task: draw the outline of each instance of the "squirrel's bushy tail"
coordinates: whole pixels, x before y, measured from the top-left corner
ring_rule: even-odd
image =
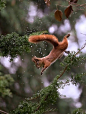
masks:
[[[28,40],[30,41],[28,42],[35,43],[42,41],[47,41],[51,43],[55,46],[58,45],[58,39],[53,35],[44,34],[42,35],[36,35],[30,36]]]

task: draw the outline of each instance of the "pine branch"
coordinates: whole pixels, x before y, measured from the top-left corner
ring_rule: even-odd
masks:
[[[8,34],[4,36],[2,34],[0,37],[0,51],[1,55],[6,57],[10,55],[12,60],[13,58],[19,56],[17,55],[21,55],[25,52],[29,52],[29,48],[31,47],[29,47],[28,36],[24,35],[25,36],[18,36],[20,35],[14,32],[10,33],[12,34]]]

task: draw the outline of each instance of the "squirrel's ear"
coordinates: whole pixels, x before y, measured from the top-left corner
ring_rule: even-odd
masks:
[[[36,61],[36,62],[40,60],[35,56],[32,58],[32,61]]]
[[[34,59],[36,62],[40,60],[37,59]]]

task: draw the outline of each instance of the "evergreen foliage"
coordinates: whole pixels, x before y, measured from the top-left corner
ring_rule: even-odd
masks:
[[[12,92],[10,91],[9,86],[12,85],[12,84],[14,81],[12,77],[8,74],[7,74],[3,76],[0,76],[0,96],[5,97],[6,96],[10,96],[11,97],[12,96]]]
[[[5,7],[6,1],[7,0],[0,0],[0,11]]]
[[[79,108],[79,109],[74,110],[72,114],[86,114],[86,112],[83,110]]]
[[[27,37],[28,38],[25,34],[25,36],[18,36],[20,35],[14,32],[13,33],[5,35],[6,36],[1,35],[0,38],[0,42],[3,42],[1,43],[0,44],[0,50],[1,56],[5,56],[6,57],[10,55],[11,57],[12,60],[13,58],[18,56],[19,55],[20,55],[25,52],[29,52],[29,45]]]

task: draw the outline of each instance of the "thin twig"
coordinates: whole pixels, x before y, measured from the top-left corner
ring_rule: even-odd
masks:
[[[58,80],[65,72],[68,66],[68,64],[63,71],[57,79]]]
[[[84,4],[80,4],[82,5],[77,4],[76,6],[78,6],[82,7],[86,5],[86,3]]]
[[[86,34],[82,33],[80,34],[86,35]]]
[[[80,49],[79,50],[74,56],[73,58],[83,49],[85,48],[86,44],[86,42],[83,47]]]

